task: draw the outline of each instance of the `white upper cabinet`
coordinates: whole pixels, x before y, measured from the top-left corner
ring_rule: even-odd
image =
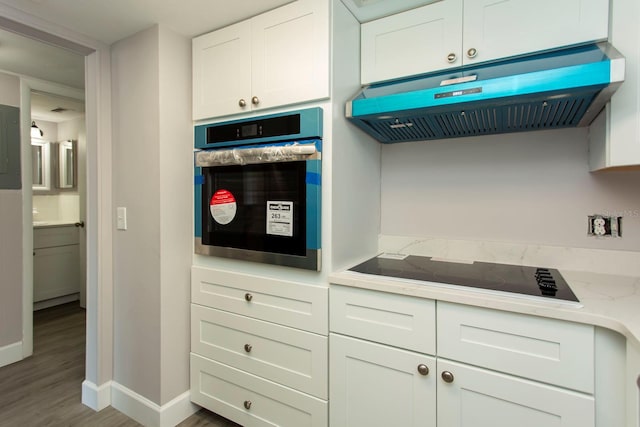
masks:
[[[228,114],[248,110],[251,96],[251,21],[245,21],[193,39],[193,118],[196,120],[218,115]]]
[[[463,65],[487,61],[594,41],[608,39],[608,22],[609,0],[469,0],[464,2]]]
[[[567,46],[606,39],[608,35],[609,0],[542,0],[533,2],[528,0],[443,0],[419,8],[366,23],[362,25],[362,83],[365,84],[426,73],[466,65],[560,48]]]
[[[462,47],[462,0],[446,0],[434,4],[366,23],[361,26],[361,51],[362,59],[361,80],[363,84],[393,79],[399,77],[424,73],[426,69],[432,71],[448,68],[457,63]]]
[[[589,135],[590,151],[590,170],[595,170],[632,168],[637,169],[640,163],[640,27],[637,20],[640,15],[640,3],[636,0],[616,0],[611,12],[611,19],[610,42],[625,58],[625,80],[600,115],[592,122]]]
[[[193,39],[193,119],[197,120],[292,104],[329,97],[329,1],[299,0],[239,23]]]

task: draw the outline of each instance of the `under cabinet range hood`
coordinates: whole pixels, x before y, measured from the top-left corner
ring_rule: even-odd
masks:
[[[371,85],[364,88],[346,105],[346,115],[353,123],[382,143],[415,141],[583,126],[589,125],[624,80],[625,61],[621,54],[608,43],[599,43],[565,50],[480,66],[447,71],[415,78]]]

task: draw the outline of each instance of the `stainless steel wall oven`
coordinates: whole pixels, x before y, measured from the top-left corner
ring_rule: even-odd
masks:
[[[283,113],[199,126],[195,127],[195,252],[199,254],[232,258],[316,270],[321,269],[321,195],[322,111],[319,107]]]

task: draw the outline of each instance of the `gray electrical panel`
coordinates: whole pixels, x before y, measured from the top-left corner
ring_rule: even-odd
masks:
[[[5,105],[0,105],[0,189],[21,189],[21,183],[20,152],[21,151],[20,136],[20,113],[19,108]]]

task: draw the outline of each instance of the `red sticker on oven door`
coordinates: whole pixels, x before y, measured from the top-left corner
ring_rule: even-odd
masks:
[[[222,189],[215,192],[211,198],[210,203],[210,213],[214,220],[219,224],[224,225],[230,223],[235,217],[237,209],[237,204],[235,198],[232,193],[227,190]]]

